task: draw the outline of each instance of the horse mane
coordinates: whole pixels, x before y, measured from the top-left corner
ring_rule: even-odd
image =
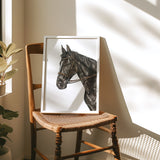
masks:
[[[97,72],[97,64],[96,60],[93,59],[78,53],[79,52],[72,51],[73,56],[76,60],[77,61],[84,65],[86,67],[91,69],[95,72]]]

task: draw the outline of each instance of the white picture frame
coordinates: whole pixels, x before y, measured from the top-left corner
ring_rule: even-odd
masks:
[[[99,69],[100,63],[100,37],[91,37],[69,36],[44,36],[44,47],[43,62],[42,85],[41,108],[41,113],[67,113],[90,114],[94,114],[99,113],[99,79],[100,67]],[[67,87],[64,89],[59,89],[61,79],[67,79],[65,73],[69,74],[71,72],[63,69],[62,68],[63,75],[60,72],[60,67],[67,66],[69,69],[70,65],[76,58],[71,60],[64,57],[62,61],[62,51],[65,52],[63,55],[68,56],[68,54],[74,54],[74,57],[78,55],[72,52],[75,52],[84,56],[91,58],[93,62],[96,61],[96,79],[95,74],[89,75],[89,72],[93,70],[92,67],[88,72],[84,66],[85,70],[86,77],[85,84],[89,83],[94,86],[96,85],[96,91],[92,89],[95,87],[87,87],[90,89],[85,89],[82,80],[84,84],[84,78],[81,78],[81,81],[71,84],[67,84]],[[72,70],[78,72],[72,79],[79,79],[78,74],[82,75],[77,69],[78,68],[83,68],[78,66],[83,66],[84,61],[82,65],[82,60],[76,60],[76,63],[72,64],[76,69],[72,68]],[[87,103],[88,99],[92,99],[90,95],[94,92],[96,92],[96,105],[94,104],[90,108],[91,102]],[[90,63],[90,60],[87,59],[88,63]],[[94,63],[90,65],[90,66],[94,66]],[[62,64],[60,65],[60,60]],[[85,90],[90,90],[89,92]],[[73,59],[73,56],[69,56],[72,57]],[[66,82],[66,80],[63,81]],[[85,62],[85,57],[84,59]],[[58,76],[58,81],[57,79]]]

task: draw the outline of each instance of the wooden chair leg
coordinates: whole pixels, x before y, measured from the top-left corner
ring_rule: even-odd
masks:
[[[35,124],[33,123],[29,124],[31,125],[31,160],[35,160],[36,156],[36,153],[34,149],[36,148],[36,143],[37,139],[36,141],[37,138],[36,133]]]
[[[56,133],[56,147],[54,160],[61,160],[61,147],[62,139],[61,132],[59,131],[57,132]]]
[[[76,147],[75,152],[75,153],[80,152],[81,143],[82,137],[82,130],[78,130],[80,131],[77,131]],[[75,160],[79,160],[79,156],[77,156],[73,159]]]
[[[121,158],[120,157],[120,153],[119,149],[118,140],[116,134],[116,124],[114,123],[113,122],[111,126],[112,130],[112,136],[113,150],[115,155],[114,156],[115,160],[120,160]]]

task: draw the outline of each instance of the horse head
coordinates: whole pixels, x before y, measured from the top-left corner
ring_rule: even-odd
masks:
[[[57,80],[56,84],[59,89],[64,89],[66,88],[68,83],[72,83],[74,81],[74,82],[81,81],[85,89],[84,99],[87,105],[91,111],[97,110],[96,109],[96,82],[97,68],[97,64],[96,60],[93,59],[80,54],[78,52],[72,51],[68,45],[67,46],[67,50],[64,49],[62,45],[61,47],[62,53],[61,55],[60,68],[57,78]],[[79,78],[78,80],[72,80],[70,79],[76,74],[77,74]]]
[[[61,56],[60,67],[58,75],[56,84],[59,89],[64,89],[66,88],[68,83],[73,76],[74,75],[76,74],[76,66],[75,62],[73,58],[72,52],[68,45],[67,46],[67,52],[63,47],[62,45],[61,48],[62,52]]]

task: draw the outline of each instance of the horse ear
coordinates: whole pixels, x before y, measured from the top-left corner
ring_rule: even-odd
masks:
[[[67,53],[68,51],[70,54],[71,50],[70,47],[67,45],[66,44],[67,49]]]
[[[61,47],[62,53],[64,53],[65,55],[66,51],[63,47],[62,44]]]

